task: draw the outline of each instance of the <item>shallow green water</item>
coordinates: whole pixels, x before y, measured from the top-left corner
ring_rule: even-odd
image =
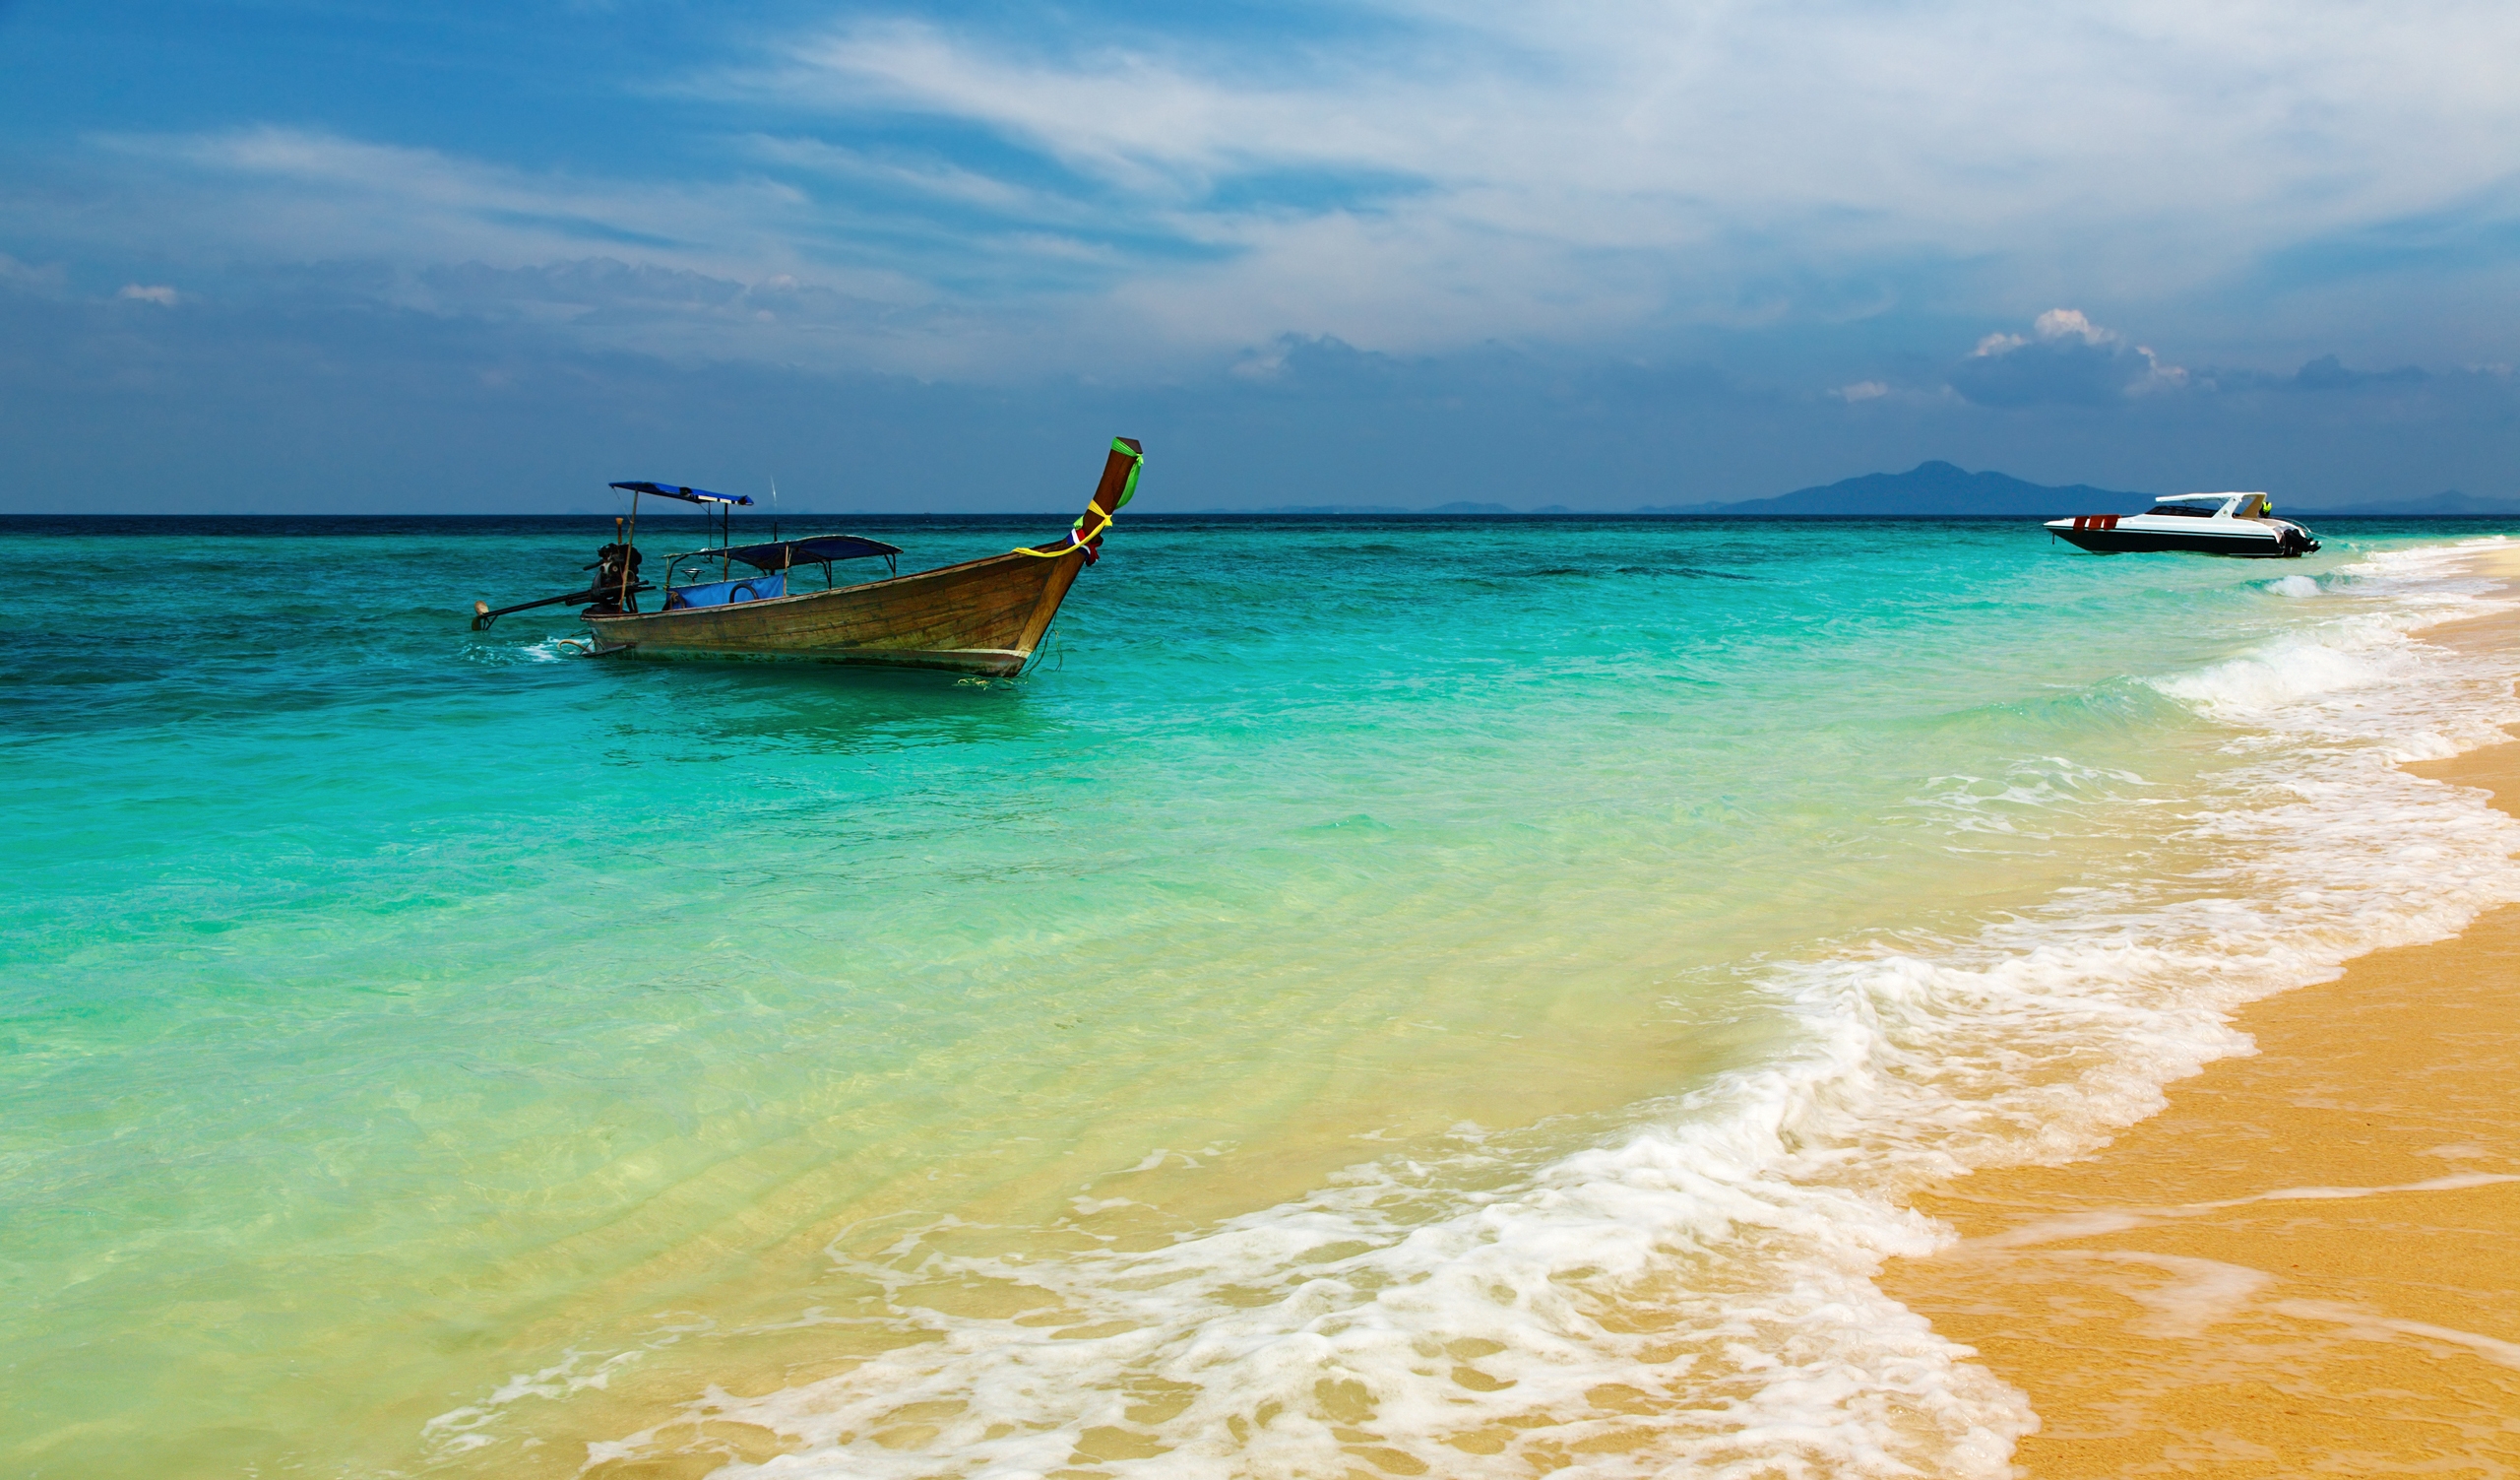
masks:
[[[0,669],[1,827],[13,864],[0,921],[0,1456],[28,1475],[568,1471],[628,1437],[696,1470],[743,1452],[654,1430],[712,1385],[776,1403],[906,1343],[964,1355],[922,1418],[820,1434],[796,1415],[855,1402],[839,1389],[748,1417],[839,1473],[1032,1473],[1164,1451],[1234,1472],[1298,1473],[1261,1442],[1154,1400],[1178,1355],[1072,1340],[1066,1383],[1138,1404],[1050,1420],[977,1376],[1005,1333],[1049,1328],[1147,1271],[1107,1263],[1284,1219],[1365,1163],[1404,1170],[1379,1208],[1393,1246],[1682,1103],[1809,1056],[1814,1022],[1776,972],[1886,951],[1932,956],[2011,920],[2072,924],[2076,898],[2180,899],[2272,847],[2197,826],[2236,768],[2285,745],[2345,745],[2283,706],[2406,689],[2396,615],[2476,590],[2450,566],[2369,567],[2374,550],[2437,546],[2475,530],[2381,529],[2285,565],[2076,554],[2016,524],[1709,522],[1141,522],[1078,585],[1035,673],[992,684],[783,665],[583,661],[549,640],[573,623],[536,612],[467,631],[470,600],[562,589],[595,537],[538,522],[0,526],[0,547],[47,595]],[[1318,1415],[1324,1444],[1409,1454],[1440,1431],[1356,1358],[1363,1409]],[[2289,642],[2367,668],[2236,716],[2225,662]],[[2447,696],[2352,743],[2484,724],[2485,677],[2409,668]],[[891,528],[916,565],[1000,548],[1040,529],[958,523]],[[1279,1298],[1254,1274],[1111,1322],[1142,1332]],[[2023,1082],[2080,1052],[2022,1039]],[[1706,1292],[1756,1287],[1730,1264]]]

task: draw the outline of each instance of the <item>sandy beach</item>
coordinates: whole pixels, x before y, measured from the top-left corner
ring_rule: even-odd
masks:
[[[2510,1474],[2520,1470],[2520,906],[2488,913],[2456,939],[2363,956],[2336,980],[2257,1002],[2236,1018],[2259,1052],[2219,1062],[2171,1090],[2169,1108],[2083,1162],[1977,1174],[1919,1202],[1963,1235],[1940,1256],[1893,1264],[1885,1288],[2028,1394],[2043,1427],[2020,1445],[2015,1461],[2036,1480],[2127,1475]],[[2503,810],[2520,809],[2520,742],[2409,768],[2448,784],[2488,789]],[[2434,642],[2509,644],[2520,625],[2501,617],[2427,634]]]

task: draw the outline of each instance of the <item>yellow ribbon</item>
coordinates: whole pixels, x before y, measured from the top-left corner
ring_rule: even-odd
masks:
[[[1068,544],[1053,548],[1018,547],[1011,552],[1041,558],[1057,558],[1084,548],[1095,539],[1101,537],[1113,523],[1113,516],[1096,509],[1090,512],[1101,513],[1101,521],[1092,532],[1082,531],[1082,516],[1078,528],[1071,531]]]
[[[1112,511],[1103,511],[1097,505],[1090,505],[1086,515],[1081,515],[1072,528],[1067,545],[1052,548],[1018,547],[1011,552],[1040,558],[1058,558],[1085,547],[1102,535],[1114,524],[1117,507],[1123,507],[1133,498],[1145,454],[1129,449],[1115,437],[1111,450],[1127,453],[1132,459],[1132,465],[1121,494]],[[1100,521],[1091,532],[1084,529],[1086,517],[1100,515]]]

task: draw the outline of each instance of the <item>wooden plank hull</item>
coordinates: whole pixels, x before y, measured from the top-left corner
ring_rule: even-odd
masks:
[[[939,670],[993,676],[1013,676],[1032,658],[1086,558],[1079,547],[1048,558],[1015,552],[854,586],[729,605],[640,613],[589,614],[584,617],[603,653],[776,656],[852,665]]]

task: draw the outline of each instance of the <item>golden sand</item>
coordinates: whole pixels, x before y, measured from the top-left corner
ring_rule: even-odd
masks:
[[[2082,1163],[1976,1174],[1919,1202],[1964,1237],[1941,1256],[1893,1264],[1883,1285],[2029,1395],[2043,1426],[2015,1454],[2032,1480],[2092,1476],[2520,1475],[2520,906],[2488,913],[2456,940],[2369,954],[2335,981],[2252,1004],[2236,1019],[2260,1048],[2172,1088],[2169,1108]],[[2410,768],[2434,779],[2491,790],[2496,805],[2520,812],[2520,743]],[[2433,638],[2509,645],[2520,633],[2499,619]]]

